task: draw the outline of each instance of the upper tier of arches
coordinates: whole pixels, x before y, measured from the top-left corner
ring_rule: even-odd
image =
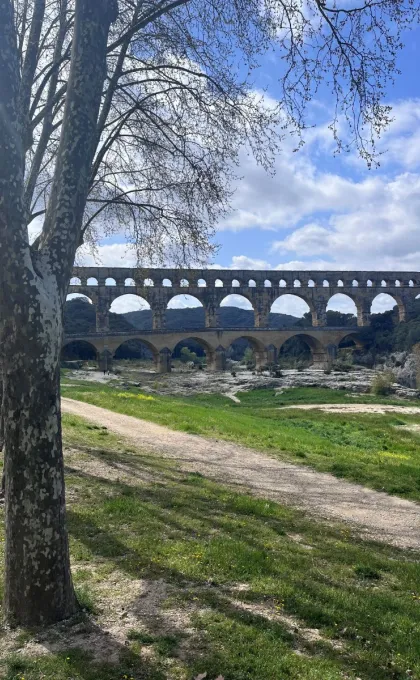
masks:
[[[339,287],[354,288],[399,288],[420,286],[420,273],[414,272],[358,272],[304,271],[294,272],[290,271],[217,270],[213,269],[199,270],[147,269],[140,270],[116,268],[92,268],[75,267],[70,282],[70,286],[100,286],[139,287],[208,288],[222,287],[227,289],[238,288],[335,288]]]

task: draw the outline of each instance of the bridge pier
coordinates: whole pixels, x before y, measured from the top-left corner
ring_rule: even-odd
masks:
[[[214,352],[211,358],[211,363],[210,370],[215,371],[226,371],[226,352],[225,348],[219,345]]]
[[[277,363],[278,354],[275,346],[271,344],[266,349],[266,362],[268,365],[272,365]]]
[[[311,312],[312,318],[312,323],[314,327],[327,327],[327,314],[326,310],[327,302],[323,300],[317,302],[316,300],[314,310],[313,308]]]
[[[154,330],[164,330],[166,327],[166,307],[162,308],[161,306],[158,307],[152,307],[152,326]]]
[[[370,325],[370,318],[371,314],[370,311],[371,307],[371,303],[369,299],[362,299],[357,303],[356,301],[357,313],[357,325],[361,327],[365,327]]]
[[[156,364],[157,372],[161,374],[166,373],[170,373],[172,366],[172,353],[170,349],[166,347],[161,350],[158,355]]]
[[[219,328],[219,310],[218,306],[210,305],[204,305],[205,315],[205,328]]]
[[[265,350],[254,349],[255,365],[255,367],[257,370],[262,368],[267,365],[267,351]]]
[[[108,302],[99,296],[98,300],[96,304],[96,332],[101,333],[108,333],[110,329],[109,322],[109,307]]]
[[[112,370],[113,356],[111,352],[107,349],[106,349],[98,354],[98,367],[100,371],[107,372]]]

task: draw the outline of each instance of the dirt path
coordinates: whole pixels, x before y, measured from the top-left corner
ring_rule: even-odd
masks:
[[[320,410],[332,413],[355,413],[378,414],[394,413],[412,415],[420,415],[420,407],[414,407],[393,405],[371,404],[364,404],[350,403],[348,404],[316,404],[294,405],[281,407],[281,409]]]
[[[84,417],[98,425],[104,425],[110,430],[129,439],[138,446],[177,460],[182,468],[189,471],[195,471],[224,483],[236,484],[259,496],[290,504],[325,518],[339,520],[354,524],[364,537],[406,548],[420,549],[420,506],[412,502],[368,489],[336,478],[331,475],[316,472],[307,467],[298,466],[280,461],[244,447],[223,441],[210,439],[171,430],[165,427],[129,416],[118,414],[96,406],[63,397],[62,406],[64,412]]]

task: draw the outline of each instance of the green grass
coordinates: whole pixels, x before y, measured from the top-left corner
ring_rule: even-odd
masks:
[[[116,437],[75,417],[64,416],[64,435],[72,450],[66,459],[71,553],[76,587],[91,614],[76,623],[101,632],[102,619],[115,616],[114,598],[121,593],[130,596],[130,583],[168,584],[165,598],[156,601],[153,618],[143,617],[144,598],[135,595],[124,607],[131,617],[123,641],[102,633],[104,648],[115,647],[121,657],[117,664],[95,663],[88,652],[69,648],[29,658],[15,649],[0,661],[0,675],[9,680],[141,680],[189,680],[206,671],[210,680],[221,674],[227,680],[399,680],[420,677],[420,565],[416,554],[361,541],[344,526],[310,521],[301,512],[243,494],[198,475],[180,472],[172,462],[125,447]],[[16,643],[16,648],[31,640],[31,633],[23,633]],[[71,642],[73,626],[68,624],[66,638]],[[175,620],[182,624],[166,624]]]
[[[303,403],[396,403],[401,405],[401,401],[364,395],[354,398],[341,391],[313,388],[299,388],[277,395],[271,390],[256,390],[246,393],[239,393],[240,405],[221,395],[202,395],[185,398],[143,395],[136,387],[124,392],[119,388],[86,383],[62,390],[64,395],[190,433],[232,441],[266,452],[275,457],[297,463],[309,465],[317,470],[331,473],[373,488],[411,499],[420,500],[420,434],[406,429],[405,425],[420,423],[420,417],[402,414],[372,415],[326,414],[316,410],[306,411],[278,408]]]

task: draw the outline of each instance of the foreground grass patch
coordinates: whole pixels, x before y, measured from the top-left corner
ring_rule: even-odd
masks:
[[[420,422],[420,417],[403,414],[370,415],[364,414],[335,414],[279,408],[296,403],[333,403],[348,403],[352,398],[340,391],[322,389],[300,388],[278,395],[271,390],[257,390],[239,395],[241,400],[240,405],[221,395],[205,395],[183,398],[155,396],[146,400],[138,389],[127,390],[123,399],[116,388],[84,384],[64,389],[64,395],[190,433],[230,440],[290,461],[309,465],[317,469],[387,492],[420,501],[420,433],[408,430],[403,426]],[[389,400],[362,394],[360,400],[369,403],[389,403]]]
[[[42,643],[49,653],[25,655],[25,644],[34,642],[30,632],[16,640],[15,648],[1,658],[0,671],[7,680],[139,680],[143,678],[189,680],[206,671],[210,680],[221,674],[227,680],[357,680],[400,680],[420,675],[420,565],[415,554],[357,540],[345,526],[331,527],[308,520],[303,514],[272,502],[238,493],[195,474],[182,473],[170,462],[128,448],[113,435],[76,417],[64,417],[64,430],[69,452],[66,456],[71,552],[76,587],[91,615],[63,627],[50,629]],[[112,662],[106,657],[111,650],[115,657]]]

